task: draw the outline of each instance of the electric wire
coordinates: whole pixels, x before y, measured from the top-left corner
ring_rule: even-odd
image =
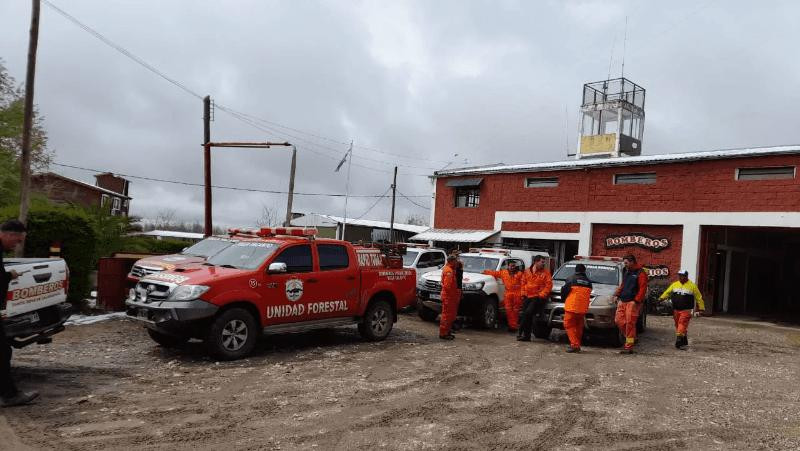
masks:
[[[386,196],[391,189],[391,187],[389,187],[368,209],[363,213],[359,216],[355,218],[356,220],[361,219],[365,216],[380,203],[381,200],[386,197]]]

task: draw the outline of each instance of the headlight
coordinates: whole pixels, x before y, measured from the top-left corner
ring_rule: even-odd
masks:
[[[188,301],[196,299],[209,290],[209,286],[195,285],[182,285],[175,288],[170,294],[167,300],[170,301]]]
[[[611,306],[614,305],[613,297],[611,296],[597,296],[592,299],[591,304],[591,305],[601,307]]]
[[[463,290],[470,291],[477,291],[482,290],[485,284],[485,282],[477,282],[475,283],[464,283],[462,287]]]

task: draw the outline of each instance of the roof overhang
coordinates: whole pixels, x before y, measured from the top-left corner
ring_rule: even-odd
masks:
[[[472,243],[476,243],[484,241],[497,235],[500,231],[496,230],[475,230],[453,229],[431,229],[408,238],[414,241],[428,241],[449,242]]]
[[[452,187],[456,188],[461,187],[478,187],[482,182],[483,178],[462,178],[458,179],[448,180],[446,184],[448,187]]]

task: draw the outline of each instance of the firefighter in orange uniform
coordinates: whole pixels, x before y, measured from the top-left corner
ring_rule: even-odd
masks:
[[[483,273],[499,279],[503,282],[505,288],[504,303],[508,325],[509,332],[516,332],[518,329],[519,313],[522,301],[522,285],[524,277],[523,272],[519,271],[516,262],[512,261],[508,264],[508,269],[497,271],[486,270]]]
[[[441,283],[442,287],[441,292],[442,308],[440,317],[439,338],[446,340],[452,340],[456,337],[452,334],[452,327],[456,318],[461,297],[461,289],[459,285],[457,272],[459,268],[459,264],[457,256],[452,254],[448,256],[446,265],[442,268]]]
[[[519,325],[517,341],[530,341],[532,330],[534,326],[534,317],[541,314],[546,304],[552,288],[552,277],[549,270],[545,266],[546,260],[540,255],[536,255],[533,260],[533,264],[529,270],[524,272],[523,289],[524,296],[522,308],[520,315]]]
[[[705,310],[704,302],[701,294],[697,286],[689,279],[687,270],[680,270],[678,273],[678,280],[669,286],[658,299],[662,301],[670,297],[673,305],[673,313],[676,332],[676,339],[675,348],[680,349],[688,345],[687,333],[690,320],[693,315],[698,315]]]
[[[581,343],[584,327],[584,319],[589,307],[591,294],[593,286],[586,274],[586,267],[582,264],[575,265],[575,273],[567,278],[561,290],[561,296],[565,301],[565,312],[563,322],[564,327],[569,338],[570,346],[565,352],[576,353],[581,351]]]
[[[623,258],[624,267],[622,282],[615,292],[617,303],[615,321],[620,331],[625,337],[625,343],[621,354],[632,354],[637,332],[637,321],[644,302],[647,290],[647,276],[642,267],[637,264],[635,255],[628,255]]]

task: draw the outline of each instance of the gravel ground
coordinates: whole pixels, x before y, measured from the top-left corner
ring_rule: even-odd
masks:
[[[599,339],[589,343],[581,355],[566,354],[563,333],[554,333],[553,341],[516,342],[507,332],[464,330],[453,343],[437,340],[436,326],[407,313],[401,317],[387,342],[363,343],[353,328],[272,337],[261,344],[255,356],[243,361],[218,363],[206,358],[199,342],[175,351],[153,345],[140,326],[124,319],[70,327],[50,345],[28,347],[14,356],[15,373],[24,388],[43,392],[38,404],[0,411],[0,448],[79,450],[106,449],[190,450],[203,449],[475,449],[623,449],[627,450],[718,449],[800,449],[800,330],[770,328],[703,318],[692,321],[689,350],[674,350],[671,318],[649,317],[649,331],[642,337],[638,354],[625,357]]]

